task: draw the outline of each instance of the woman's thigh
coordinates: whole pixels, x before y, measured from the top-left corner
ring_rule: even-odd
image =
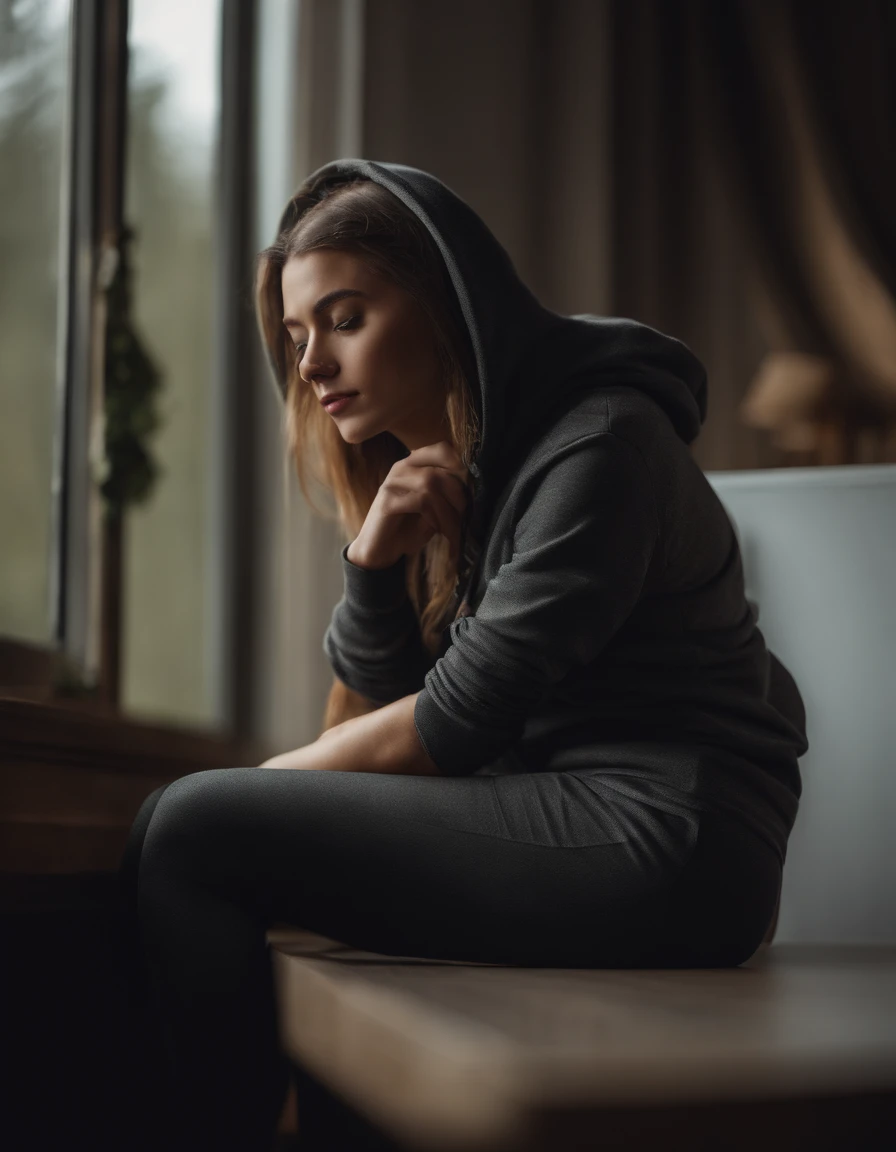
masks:
[[[610,966],[698,964],[693,926],[703,924],[700,900],[708,909],[717,902],[717,892],[701,888],[704,872],[720,868],[728,841],[717,837],[695,864],[702,813],[656,807],[603,787],[593,774],[569,772],[443,778],[380,774],[235,768],[206,770],[179,779],[148,798],[142,824],[141,865],[157,900],[187,877],[196,891],[235,899],[263,924],[290,922],[363,949],[398,955],[524,965]],[[707,939],[709,963],[717,963],[719,935]],[[741,882],[749,883],[751,861],[739,858]],[[202,902],[194,910],[196,930],[201,932]]]

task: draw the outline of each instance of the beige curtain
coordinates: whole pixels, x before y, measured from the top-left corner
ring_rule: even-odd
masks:
[[[821,163],[817,125],[813,125],[794,27],[781,18],[782,9],[757,10],[769,52],[768,65],[785,116],[792,146],[792,171],[797,205],[795,236],[798,259],[816,312],[829,333],[830,351],[826,356],[804,352],[785,323],[780,323],[774,337],[775,349],[766,356],[742,404],[742,416],[752,426],[768,429],[774,440],[808,463],[830,464],[896,461],[896,301],[851,238]],[[774,305],[766,300],[766,323],[771,325]],[[775,282],[771,278],[766,292],[775,293]]]
[[[825,464],[893,461],[895,310],[891,291],[876,273],[891,263],[892,224],[860,177],[871,174],[884,190],[896,181],[893,149],[877,149],[876,138],[893,139],[894,101],[874,99],[891,81],[887,54],[877,38],[893,25],[892,10],[876,0],[857,0],[848,10],[830,0],[762,2],[751,0],[676,0],[665,8],[666,18],[680,24],[693,63],[695,116],[704,108],[711,148],[719,160],[734,219],[754,254],[756,315],[769,346],[737,412],[742,420],[767,433],[794,463]]]
[[[282,404],[275,394],[259,344],[253,384],[256,397],[257,543],[253,557],[255,665],[253,729],[275,752],[304,745],[317,739],[333,674],[321,647],[334,605],[342,595],[341,535],[335,522],[322,519],[308,508],[287,454]],[[256,248],[272,242],[281,209],[300,182],[313,170],[334,157],[364,155],[361,133],[361,92],[364,76],[364,5],[362,0],[303,0],[299,3],[261,5],[264,46],[256,93],[260,127],[256,158],[260,174]]]

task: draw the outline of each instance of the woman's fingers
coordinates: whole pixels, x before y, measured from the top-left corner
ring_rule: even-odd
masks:
[[[449,542],[452,555],[456,560],[460,553],[463,519],[471,497],[468,485],[469,473],[453,446],[447,440],[413,450],[409,455],[393,465],[384,484],[388,491],[388,498],[383,504],[383,513],[393,516],[404,513],[416,513],[434,534],[443,535]]]
[[[456,476],[437,466],[427,467],[397,474],[389,479],[390,492],[411,496],[418,503],[410,510],[403,499],[400,505],[389,506],[390,515],[399,509],[416,511],[433,526],[433,530],[446,536],[454,547],[458,547],[462,521],[468,502],[467,492],[459,483]]]
[[[467,487],[469,473],[456,449],[448,441],[442,441],[413,450],[399,464],[411,467],[425,467],[429,466],[441,468],[456,477],[463,489]]]
[[[442,530],[442,525],[432,503],[425,499],[426,494],[425,489],[411,488],[398,488],[392,487],[389,492],[383,507],[384,514],[388,516],[407,515],[418,515],[430,528],[433,533],[438,535]]]

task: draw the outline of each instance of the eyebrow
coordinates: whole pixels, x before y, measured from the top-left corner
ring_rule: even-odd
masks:
[[[320,298],[313,307],[312,314],[316,316],[332,304],[343,298],[354,296],[368,297],[368,293],[359,290],[347,288],[340,288],[332,291]],[[282,321],[287,328],[298,327],[302,326],[300,321],[285,316]]]

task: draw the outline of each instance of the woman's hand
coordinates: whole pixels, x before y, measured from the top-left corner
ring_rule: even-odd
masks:
[[[379,489],[357,538],[352,542],[346,554],[350,562],[365,568],[386,568],[397,562],[401,556],[416,553],[436,534],[444,535],[450,542],[454,560],[459,558],[463,517],[470,501],[469,474],[454,446],[445,440],[410,451],[409,456],[394,463]]]

